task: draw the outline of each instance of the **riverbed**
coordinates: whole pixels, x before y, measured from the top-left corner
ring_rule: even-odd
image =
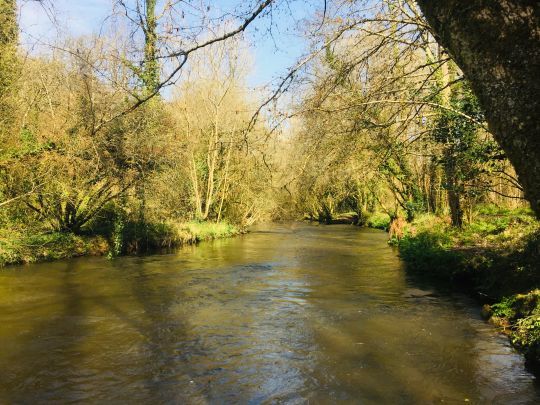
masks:
[[[172,253],[114,259],[86,258],[0,269],[0,403],[74,402],[179,403],[374,403],[536,403],[540,398],[540,389],[533,376],[524,370],[522,357],[511,348],[507,339],[479,318],[479,308],[465,297],[440,291],[409,278],[395,250],[387,246],[384,232],[343,225],[323,226],[291,223],[259,226],[244,236],[186,247]]]

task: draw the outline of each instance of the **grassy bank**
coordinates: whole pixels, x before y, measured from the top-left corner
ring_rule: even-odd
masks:
[[[240,229],[227,223],[197,222],[185,223],[162,223],[144,224],[128,223],[109,232],[100,234],[88,234],[76,235],[71,233],[51,232],[41,232],[37,230],[16,230],[12,229],[0,231],[0,266],[47,261],[90,255],[107,255],[111,257],[124,254],[131,254],[152,249],[171,248],[203,241],[234,236],[242,233]]]
[[[421,216],[411,223],[404,225],[402,238],[392,240],[398,245],[400,254],[407,264],[408,271],[439,281],[476,296],[484,306],[484,315],[509,335],[514,345],[524,352],[528,367],[536,373],[540,372],[540,278],[540,225],[529,210],[504,210],[491,207],[483,207],[476,212],[475,219],[462,229],[452,228],[446,219],[429,215]]]

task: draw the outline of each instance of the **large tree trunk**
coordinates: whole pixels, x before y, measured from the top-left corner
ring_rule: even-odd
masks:
[[[486,112],[486,117],[490,130],[503,149],[514,166],[525,192],[525,196],[536,214],[540,218],[540,127],[539,123],[540,67],[540,0],[417,0],[437,39],[449,52],[465,74]]]

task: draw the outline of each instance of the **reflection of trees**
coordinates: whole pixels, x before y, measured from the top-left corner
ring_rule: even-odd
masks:
[[[478,349],[478,342],[488,341],[480,321],[470,317],[467,307],[440,296],[407,293],[407,287],[418,284],[406,281],[395,253],[386,247],[386,234],[349,227],[316,227],[297,226],[272,233],[255,233],[248,237],[205,244],[182,251],[177,255],[119,259],[108,266],[103,260],[72,260],[57,272],[44,264],[38,268],[51,274],[30,273],[28,277],[2,279],[2,284],[18,293],[36,289],[37,298],[16,308],[1,307],[8,325],[14,324],[15,315],[34,323],[13,343],[13,331],[9,331],[7,344],[0,341],[11,353],[1,352],[0,359],[8,371],[0,382],[1,399],[8,403],[38,400],[97,400],[174,402],[183,400],[192,403],[254,401],[346,401],[423,403],[441,399],[463,400],[492,394],[477,390],[477,385],[495,391],[491,372],[497,368],[485,358],[502,350],[496,345]]]

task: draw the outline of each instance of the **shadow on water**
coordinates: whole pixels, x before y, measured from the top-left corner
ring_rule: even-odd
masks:
[[[167,402],[176,401],[187,398],[196,399],[203,399],[200,391],[193,386],[193,378],[194,372],[189,361],[190,356],[203,351],[200,346],[198,339],[192,339],[188,333],[189,325],[187,318],[182,314],[172,312],[173,306],[183,304],[186,300],[182,288],[175,287],[174,283],[168,284],[161,273],[147,271],[145,264],[148,258],[139,258],[129,270],[131,274],[126,279],[131,291],[132,296],[138,303],[142,309],[144,316],[141,320],[131,319],[130,322],[137,322],[137,328],[144,339],[144,356],[147,367],[145,381],[148,399],[158,402]],[[179,385],[184,388],[179,391]]]
[[[534,403],[539,396],[531,376],[522,371],[522,360],[477,317],[471,304],[408,278],[393,250],[387,248],[385,234],[345,226],[321,227],[287,224],[257,231],[245,237],[187,248],[175,254],[109,260],[88,258],[31,266],[22,271],[0,272],[0,363],[6,371],[0,380],[0,403],[66,402],[199,403],[398,403],[470,402],[477,403]]]
[[[118,304],[118,296],[100,295],[94,298],[95,304],[117,319],[131,330],[131,336],[124,342],[120,342],[117,353],[122,353],[128,345],[132,347],[123,359],[117,360],[117,365],[123,369],[123,374],[117,377],[124,387],[115,395],[98,393],[97,398],[125,400],[152,401],[156,403],[166,403],[187,398],[205,401],[200,389],[194,385],[193,376],[195,372],[191,366],[190,357],[202,351],[199,340],[190,336],[189,331],[190,327],[186,314],[172,311],[173,307],[184,304],[186,300],[183,288],[177,286],[162,273],[149,268],[148,263],[152,262],[152,257],[139,257],[115,261],[110,264],[112,269],[110,277],[119,277],[121,281],[121,295],[126,295],[128,303],[123,300]],[[125,384],[130,385],[129,389],[125,391]],[[127,398],[126,391],[130,393]]]
[[[36,318],[40,320],[30,325],[21,325],[23,330],[18,334],[17,341],[9,345],[2,345],[7,355],[15,360],[10,362],[2,380],[8,384],[13,380],[15,384],[2,387],[2,394],[7,396],[6,403],[15,403],[26,402],[36,399],[47,401],[61,400],[66,401],[74,401],[78,399],[78,392],[66,388],[69,384],[68,380],[77,374],[77,362],[72,360],[77,356],[77,348],[86,335],[85,315],[78,289],[74,279],[74,270],[70,263],[66,263],[56,291],[56,304],[51,308],[37,308]],[[18,357],[26,360],[16,361]],[[61,396],[56,395],[60,390]]]
[[[49,284],[46,291],[31,300],[32,306],[21,310],[26,323],[14,322],[12,327],[20,330],[12,331],[17,339],[4,342],[2,356],[8,365],[0,382],[0,402],[10,403],[55,401],[66,402],[103,398],[130,400],[153,400],[164,402],[181,399],[179,395],[193,399],[204,398],[194,387],[189,357],[201,351],[198,340],[187,335],[188,324],[185,317],[170,313],[170,307],[183,303],[182,289],[167,285],[159,280],[160,273],[147,272],[145,266],[146,259],[130,259],[128,269],[120,261],[106,267],[117,267],[108,277],[119,277],[121,287],[110,296],[102,286],[88,284],[84,273],[95,270],[81,265],[80,259],[54,265],[54,286]],[[30,294],[33,286],[16,285],[18,289]],[[125,397],[125,385],[131,385],[132,397]],[[10,319],[16,318],[18,310],[12,306]],[[101,381],[99,389],[88,381]],[[101,395],[103,390],[108,391],[106,396]],[[179,391],[179,385],[185,388]]]

